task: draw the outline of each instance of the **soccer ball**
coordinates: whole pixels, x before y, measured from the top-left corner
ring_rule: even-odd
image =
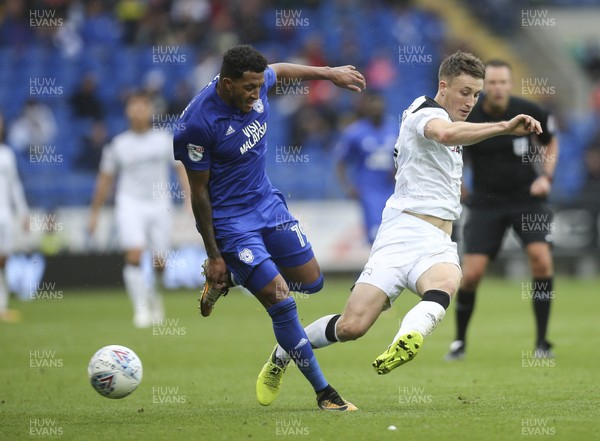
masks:
[[[92,387],[100,394],[108,398],[115,399],[123,398],[129,395],[137,388],[141,381],[143,372],[141,360],[132,350],[126,347],[117,345],[111,345],[102,348],[94,354],[88,366],[88,374]]]

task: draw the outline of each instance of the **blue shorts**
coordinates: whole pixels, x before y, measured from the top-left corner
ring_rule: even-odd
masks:
[[[248,213],[235,217],[214,220],[215,237],[220,251],[229,269],[238,283],[255,293],[261,290],[280,273],[278,268],[288,268],[302,265],[310,261],[314,256],[311,245],[296,219],[289,211],[282,196],[276,194],[265,201]]]

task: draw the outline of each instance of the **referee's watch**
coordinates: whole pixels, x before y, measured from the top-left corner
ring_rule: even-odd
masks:
[[[550,184],[553,184],[553,176],[548,173],[542,173],[541,176],[545,177],[549,180]]]

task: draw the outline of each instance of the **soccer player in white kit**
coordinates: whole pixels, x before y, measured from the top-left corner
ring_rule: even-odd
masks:
[[[365,334],[382,312],[387,309],[406,287],[421,297],[421,301],[404,316],[400,328],[388,349],[375,359],[373,366],[378,374],[386,374],[398,366],[413,359],[422,346],[424,336],[429,335],[445,315],[446,310],[459,285],[461,274],[456,244],[450,240],[452,223],[461,213],[460,194],[462,167],[462,147],[490,137],[505,134],[521,136],[531,133],[541,133],[540,123],[530,116],[521,114],[510,120],[496,123],[469,123],[465,121],[482,90],[485,71],[482,62],[473,55],[459,51],[444,59],[440,67],[438,89],[434,99],[424,96],[417,98],[404,113],[395,150],[397,173],[395,191],[387,202],[370,256],[350,295],[343,314],[323,317],[304,328],[313,348],[320,348],[339,341],[355,340]],[[275,367],[272,377],[262,387],[271,391],[273,401],[277,397],[289,356],[277,345],[271,356],[271,361]]]
[[[125,253],[124,282],[134,310],[133,324],[137,327],[147,327],[164,318],[162,299],[157,291],[154,280],[147,280],[140,265],[144,249],[152,250],[153,268],[160,271],[164,268],[170,240],[172,201],[168,194],[170,170],[175,167],[183,189],[187,188],[187,181],[183,167],[175,162],[172,152],[172,135],[165,131],[153,129],[152,122],[153,107],[150,98],[142,93],[134,93],[128,99],[125,111],[131,128],[117,136],[104,149],[91,210],[88,228],[90,235],[96,230],[99,212],[112,187],[113,179],[117,176],[115,204],[115,213],[120,244]]]
[[[21,222],[25,231],[29,224],[27,216],[28,208],[23,189],[18,173],[15,156],[10,147],[3,143],[4,135],[4,119],[0,113],[0,321],[11,322],[19,321],[20,317],[19,312],[8,309],[9,297],[9,291],[5,276],[5,268],[6,262],[13,249],[13,241],[15,224]]]

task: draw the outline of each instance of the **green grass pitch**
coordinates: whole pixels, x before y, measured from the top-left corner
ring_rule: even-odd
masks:
[[[142,331],[131,326],[131,309],[124,291],[69,291],[28,303],[10,302],[24,314],[22,324],[0,324],[0,440],[58,439],[67,440],[279,440],[291,439],[330,440],[587,440],[600,439],[600,379],[598,342],[599,280],[557,279],[557,297],[553,305],[549,337],[555,345],[556,360],[540,362],[532,359],[534,328],[530,301],[520,282],[486,278],[480,289],[466,360],[449,364],[442,359],[453,336],[454,312],[452,305],[445,320],[428,339],[416,360],[382,377],[372,370],[371,361],[384,350],[397,331],[400,317],[419,299],[406,290],[389,312],[384,313],[367,335],[358,341],[339,344],[316,352],[327,379],[361,410],[350,415],[318,412],[313,391],[294,366],[288,369],[279,399],[270,407],[262,407],[255,401],[255,379],[274,343],[270,320],[255,299],[235,291],[219,302],[211,318],[198,316],[195,292],[169,292],[165,296],[168,319],[160,325]],[[86,370],[89,359],[97,349],[110,343],[132,347],[142,359],[144,370],[143,383],[130,397],[115,401],[100,396],[89,386]],[[352,280],[328,278],[323,292],[297,301],[304,325],[325,314],[342,311]]]

